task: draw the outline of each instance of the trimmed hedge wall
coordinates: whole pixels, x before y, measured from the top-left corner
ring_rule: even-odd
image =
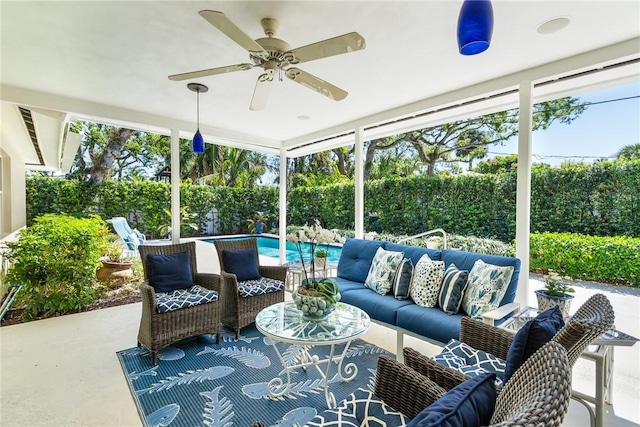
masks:
[[[532,233],[530,241],[530,270],[553,270],[561,274],[584,280],[613,283],[636,287],[640,287],[640,239],[627,237],[604,237],[567,233],[546,233]]]
[[[510,243],[515,237],[516,173],[512,172],[496,175],[446,175],[424,176],[368,182],[365,187],[366,230],[411,235],[435,228],[442,228],[453,234],[487,237]],[[624,162],[599,162],[595,164],[566,164],[558,168],[538,166],[532,170],[531,232],[566,232],[607,236],[623,235],[640,238],[640,160]],[[32,177],[27,180],[28,221],[45,213],[66,213],[72,215],[96,213],[105,218],[129,213],[134,226],[152,237],[157,237],[157,228],[169,221],[163,210],[170,208],[170,186],[165,183],[150,181],[110,181],[98,188],[93,188],[84,183],[50,178]],[[218,208],[221,232],[225,234],[247,231],[246,219],[252,218],[257,211],[275,214],[278,206],[278,188],[259,185],[249,189],[204,186],[182,183],[180,203],[199,215],[201,225],[206,222],[205,216],[213,207]],[[354,229],[354,184],[339,184],[324,187],[291,189],[288,195],[288,223],[300,225],[318,219],[325,228]],[[273,215],[267,229],[277,226]]]

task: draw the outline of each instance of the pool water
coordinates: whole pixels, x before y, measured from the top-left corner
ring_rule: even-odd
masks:
[[[259,255],[267,256],[275,258],[279,258],[279,239],[274,237],[262,236],[257,236],[258,249]],[[294,261],[301,259],[295,244],[291,242],[286,242],[286,261]],[[340,257],[342,248],[338,246],[333,246],[329,245],[327,261],[330,264],[337,264]],[[306,260],[310,258],[310,245],[307,243],[303,243],[303,256]],[[206,239],[205,242],[213,243],[213,239]],[[320,248],[325,249],[324,244]],[[316,247],[317,250],[320,247]]]

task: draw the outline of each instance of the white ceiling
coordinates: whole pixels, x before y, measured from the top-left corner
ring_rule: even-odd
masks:
[[[209,87],[209,92],[201,95],[201,129],[206,136],[260,144],[277,150],[283,142],[289,146],[341,132],[355,123],[387,119],[410,112],[408,104],[416,103],[416,112],[434,99],[441,103],[451,91],[459,100],[480,95],[477,84],[504,79],[504,86],[518,85],[505,77],[571,57],[623,42],[627,43],[621,51],[626,59],[640,56],[640,1],[493,1],[495,20],[492,46],[481,55],[463,56],[457,52],[456,25],[461,1],[174,1],[42,1],[1,1],[1,76],[3,101],[54,109],[74,115],[92,117],[154,130],[178,127],[186,137],[195,131],[196,97],[183,82],[168,81],[167,75],[208,68],[248,62],[248,53],[198,15],[200,9],[220,10],[254,39],[264,36],[259,21],[266,16],[281,21],[277,36],[296,47],[357,30],[367,40],[364,50],[301,64],[301,68],[350,92],[345,101],[335,102],[285,78],[273,86],[266,110],[249,111],[255,81],[262,70],[256,69],[196,79]],[[557,33],[542,36],[536,32],[537,25],[558,15],[571,17],[571,25]],[[495,83],[489,90],[500,89]]]

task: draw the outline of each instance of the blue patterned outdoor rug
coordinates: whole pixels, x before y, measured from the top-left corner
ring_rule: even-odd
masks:
[[[144,347],[124,350],[117,353],[144,426],[237,426],[248,427],[253,422],[260,420],[268,426],[286,426],[303,425],[326,408],[323,379],[315,366],[293,370],[289,392],[278,398],[270,397],[267,388],[268,381],[278,376],[286,382],[286,376],[281,362],[271,344],[271,340],[260,333],[251,325],[243,329],[239,340],[229,331],[222,331],[220,344],[215,345],[215,336],[205,335],[180,342],[164,350],[159,356],[158,365],[152,367],[150,355]],[[351,382],[343,382],[337,374],[337,362],[331,366],[329,390],[334,393],[336,401],[340,401],[358,388],[372,388],[378,356],[387,351],[361,340],[353,340],[343,364],[354,362],[358,368],[358,375]],[[298,363],[303,346],[277,343],[288,367]],[[329,353],[329,345],[311,348],[310,353],[322,358]],[[319,368],[325,369],[327,364],[321,364]],[[344,347],[339,345],[336,352]]]

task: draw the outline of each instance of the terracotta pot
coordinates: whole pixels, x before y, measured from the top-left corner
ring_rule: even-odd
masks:
[[[102,261],[103,266],[98,269],[96,273],[97,278],[102,281],[107,281],[114,278],[122,278],[122,274],[118,274],[114,275],[114,273],[130,270],[132,263],[128,261],[116,262],[106,261]]]

